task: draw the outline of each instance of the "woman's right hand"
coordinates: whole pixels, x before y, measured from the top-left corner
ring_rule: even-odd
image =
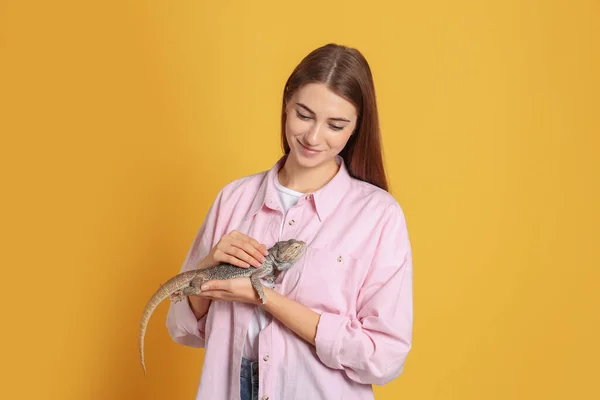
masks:
[[[268,251],[265,245],[260,243],[253,238],[235,230],[222,237],[219,241],[206,257],[199,264],[198,268],[203,268],[221,263],[228,263],[243,268],[247,268],[251,265],[257,268],[266,260],[264,256],[268,255]]]

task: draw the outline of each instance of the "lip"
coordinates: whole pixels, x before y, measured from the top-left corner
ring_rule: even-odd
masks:
[[[299,141],[297,142],[302,146],[303,150],[303,153],[307,155],[315,155],[320,153],[322,151],[316,150],[312,150],[308,148]]]

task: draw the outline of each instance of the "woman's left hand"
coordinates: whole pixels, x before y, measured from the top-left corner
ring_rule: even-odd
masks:
[[[244,302],[254,304],[261,304],[260,300],[248,277],[247,277],[224,280],[213,280],[205,282],[202,286],[200,296],[215,300],[232,301]]]
[[[305,306],[289,298],[266,286],[263,286],[263,291],[267,299],[267,303],[263,305],[252,285],[248,277],[225,280],[214,280],[204,283],[209,286],[206,290],[201,286],[202,291],[199,296],[217,300],[245,302],[261,306],[266,311],[312,345],[315,345],[315,341],[317,328],[320,318],[320,314]]]

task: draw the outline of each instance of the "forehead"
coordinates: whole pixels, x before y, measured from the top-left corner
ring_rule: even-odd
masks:
[[[351,102],[340,96],[335,93],[325,85],[321,83],[310,83],[303,86],[295,92],[292,103],[298,102],[304,104],[318,115],[328,118],[343,117],[349,118],[356,117],[356,109]]]

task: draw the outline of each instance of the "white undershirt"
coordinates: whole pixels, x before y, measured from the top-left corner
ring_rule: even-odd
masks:
[[[258,336],[261,330],[265,328],[271,320],[271,316],[259,307],[258,306],[250,322],[246,338],[244,349],[244,357],[250,360],[256,361],[258,358]],[[278,237],[280,241],[286,215],[289,208],[296,204],[299,199],[303,194],[285,187],[281,185],[276,174],[275,175],[275,186],[279,194],[280,203],[284,211],[284,217],[281,224]],[[264,285],[268,286],[268,283],[263,282]]]

